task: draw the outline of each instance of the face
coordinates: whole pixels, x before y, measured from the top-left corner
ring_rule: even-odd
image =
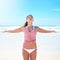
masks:
[[[34,22],[33,21],[33,17],[32,16],[28,16],[27,18],[27,22],[30,23]]]

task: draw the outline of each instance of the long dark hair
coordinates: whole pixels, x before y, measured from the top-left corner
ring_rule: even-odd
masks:
[[[24,25],[25,28],[28,24],[27,20]]]
[[[25,28],[28,24],[28,22],[27,21],[25,22],[24,26]],[[27,20],[29,16],[31,16],[33,19],[33,16],[31,14],[27,16],[26,19]]]

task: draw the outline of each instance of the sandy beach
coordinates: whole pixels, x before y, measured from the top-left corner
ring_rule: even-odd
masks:
[[[60,60],[60,33],[37,33],[36,41],[37,43],[37,59],[35,60]],[[22,51],[22,47],[24,40],[24,36],[23,32],[19,33],[4,33],[0,32],[0,60],[23,60]],[[49,29],[59,31],[60,31],[60,26],[59,28],[57,27],[51,28],[53,27],[44,27],[42,28]],[[14,27],[2,27],[1,26],[0,31],[8,29],[12,29]],[[14,28],[16,28],[15,26]],[[58,28],[58,29],[57,30],[57,28]]]

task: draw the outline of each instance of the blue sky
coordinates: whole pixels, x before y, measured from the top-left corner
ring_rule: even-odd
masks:
[[[45,25],[43,26],[47,25],[51,25],[56,26],[56,25],[60,26],[60,0],[0,0],[0,26],[3,25],[17,25],[15,26],[19,25],[23,25],[24,24],[26,20],[25,19],[27,15],[32,14],[34,16],[34,20],[33,24],[36,25]]]

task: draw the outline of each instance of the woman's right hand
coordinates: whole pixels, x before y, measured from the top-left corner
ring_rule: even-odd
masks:
[[[0,32],[3,32],[1,33],[7,32],[9,31],[5,30]]]

